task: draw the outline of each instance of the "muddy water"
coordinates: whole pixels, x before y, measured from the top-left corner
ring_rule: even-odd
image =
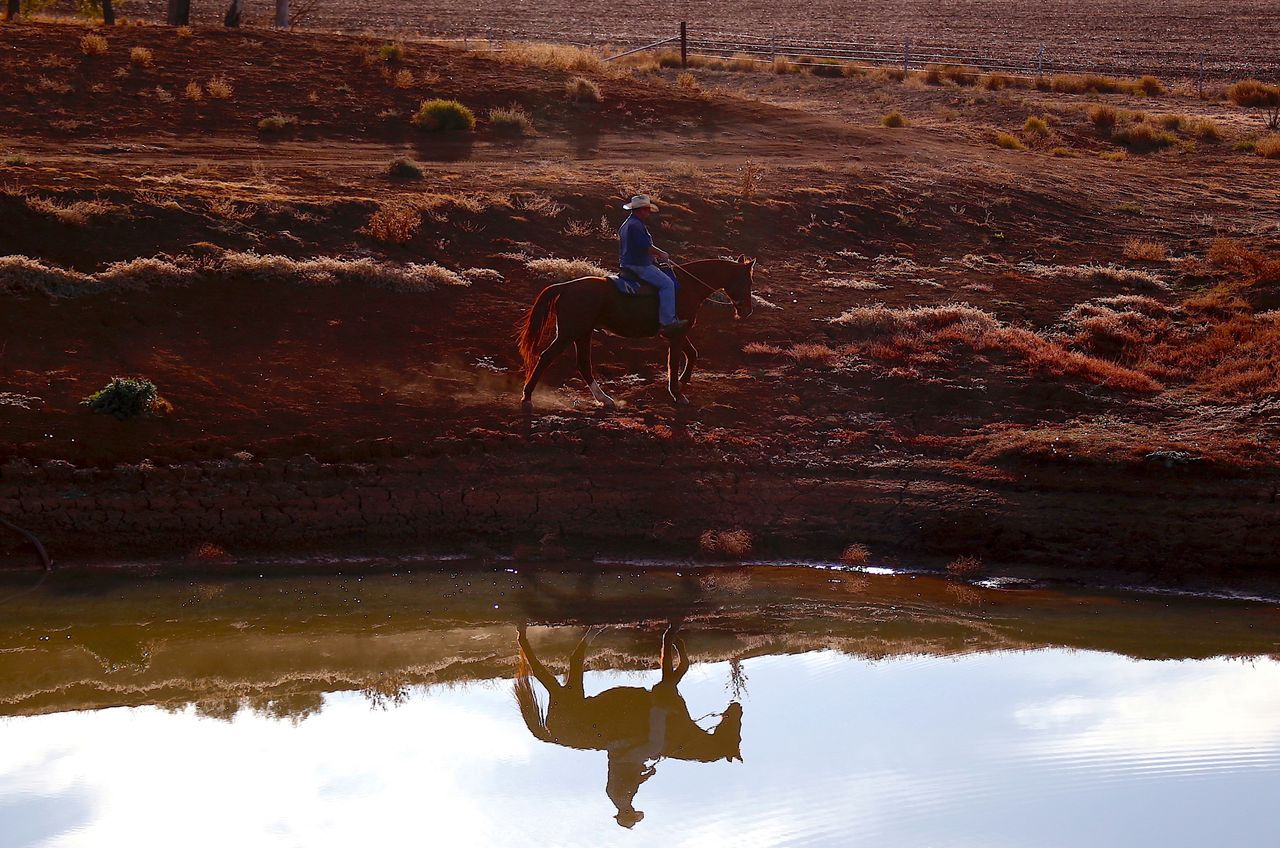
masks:
[[[705,570],[617,567],[578,571],[510,569],[406,572],[403,563],[362,563],[359,577],[311,565],[304,574],[136,579],[56,577],[34,587],[9,579],[0,589],[0,794],[0,846],[342,846],[409,841],[450,846],[578,845],[1177,846],[1278,844],[1280,823],[1273,810],[1280,772],[1280,610],[1268,603],[1015,586],[996,589],[918,577],[769,567]],[[518,625],[529,622],[521,665]]]

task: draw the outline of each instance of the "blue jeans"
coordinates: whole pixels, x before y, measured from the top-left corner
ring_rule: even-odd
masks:
[[[676,281],[673,271],[651,264],[642,266],[633,265],[625,266],[626,270],[643,280],[657,290],[659,303],[659,323],[665,326],[676,320]]]

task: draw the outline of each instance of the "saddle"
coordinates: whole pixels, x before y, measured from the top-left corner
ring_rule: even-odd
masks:
[[[656,289],[627,270],[623,269],[618,272],[609,275],[608,279],[620,294],[636,297],[657,297]]]

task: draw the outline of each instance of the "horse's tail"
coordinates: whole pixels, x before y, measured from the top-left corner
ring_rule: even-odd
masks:
[[[532,682],[530,666],[522,648],[519,655],[517,674],[513,687],[521,716],[531,734],[536,738],[546,742],[554,742],[554,738],[547,725],[547,709],[540,703]]]
[[[537,363],[538,351],[547,327],[549,314],[561,293],[561,288],[566,283],[560,283],[545,287],[540,293],[524,319],[518,325],[519,331],[518,340],[519,348],[523,358],[526,379],[531,376]]]

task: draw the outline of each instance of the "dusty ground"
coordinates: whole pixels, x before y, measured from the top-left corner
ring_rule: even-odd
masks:
[[[1182,96],[1095,95],[709,71],[680,86],[672,72],[565,71],[414,43],[395,67],[371,55],[384,41],[330,36],[139,27],[109,32],[106,55],[83,56],[77,27],[12,25],[0,30],[0,97],[0,255],[25,256],[0,268],[1,511],[74,553],[190,549],[205,541],[242,547],[373,536],[454,543],[647,546],[688,554],[704,529],[748,528],[760,553],[834,555],[852,541],[905,555],[1184,569],[1274,568],[1277,411],[1274,183],[1278,163],[1238,148],[1265,135],[1257,114]],[[529,260],[579,257],[609,265],[620,198],[641,190],[665,201],[658,239],[682,259],[744,252],[760,257],[755,315],[736,324],[727,305],[709,305],[694,334],[703,355],[689,410],[673,410],[657,383],[660,352],[653,343],[599,339],[596,370],[624,405],[615,416],[595,410],[567,359],[552,371],[532,420],[517,411],[518,369],[511,329],[543,284]],[[1130,152],[1089,122],[1087,109],[1102,102],[1124,109],[1215,120],[1221,140],[1209,142],[1187,126],[1159,153]],[[78,401],[119,373],[154,379],[174,410],[161,418],[121,422],[84,411]],[[450,270],[414,290],[356,274],[316,285],[317,267],[272,265],[247,254],[384,262],[393,277],[411,262]],[[422,98],[460,97],[482,117],[477,132],[450,141],[414,130],[407,118]],[[537,135],[514,140],[493,132],[485,111],[513,102],[532,113]],[[370,235],[371,215],[407,207],[418,229],[401,245]],[[565,101],[565,81],[579,73],[599,83],[604,102],[588,107]],[[338,502],[349,471],[385,509]],[[419,161],[424,180],[392,182],[384,169],[396,155]],[[192,102],[183,91],[222,75],[234,94]],[[260,133],[257,122],[276,111],[298,120],[282,133]],[[1014,134],[1026,149],[998,149],[995,132]],[[153,51],[149,68],[129,63],[133,46]],[[1022,128],[1029,115],[1046,117],[1046,135]],[[895,108],[910,125],[880,126]],[[904,312],[962,302],[974,308]]]

